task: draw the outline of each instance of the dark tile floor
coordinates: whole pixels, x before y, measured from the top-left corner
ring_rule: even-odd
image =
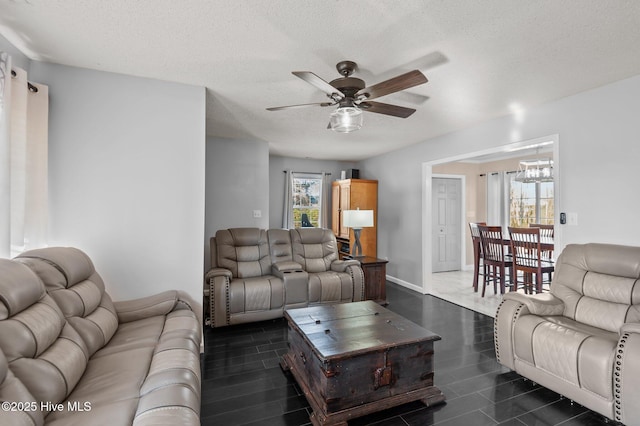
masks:
[[[388,308],[440,335],[443,339],[435,343],[435,383],[447,397],[447,402],[427,409],[421,402],[411,403],[349,421],[350,426],[374,424],[396,426],[418,425],[469,426],[497,425],[598,425],[606,423],[603,417],[523,378],[498,364],[495,359],[493,340],[493,319],[432,296],[424,296],[391,283],[387,283]],[[279,368],[279,357],[287,351],[287,328],[284,319],[251,324],[205,330],[205,351],[202,362],[203,373],[201,418],[203,425],[309,425],[309,405],[292,376]]]

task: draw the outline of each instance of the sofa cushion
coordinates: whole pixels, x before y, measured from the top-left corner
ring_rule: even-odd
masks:
[[[514,326],[514,344],[516,357],[536,367],[586,390],[607,399],[611,399],[613,394],[611,383],[613,364],[618,338],[618,334],[599,329],[562,316],[548,317],[543,317],[532,315],[525,315],[518,318]]]
[[[17,257],[17,261],[25,264],[37,274],[44,283],[49,294],[60,308],[68,322],[75,328],[83,339],[91,355],[104,346],[112,337],[118,326],[118,318],[111,299],[105,291],[104,281],[96,271],[90,258],[80,250],[68,247],[51,247],[51,248],[31,250],[24,253]]]
[[[293,262],[293,257],[290,233],[285,229],[267,229],[267,235],[269,246],[271,260],[273,264]]]
[[[3,352],[0,349],[0,401],[20,402],[23,403],[27,402],[36,404],[36,406],[30,406],[28,410],[8,410],[4,409],[0,410],[0,425],[33,426],[38,426],[43,425],[44,419],[39,405],[34,398],[21,381],[17,379],[11,370],[9,370],[8,362]],[[36,408],[35,410],[30,408]]]
[[[104,419],[104,424],[137,424],[137,416],[160,425],[159,418],[163,417],[163,410],[181,412],[180,418],[192,422],[179,424],[198,424],[201,379],[199,353],[200,328],[192,311],[178,310],[163,316],[157,316],[122,324],[110,342],[90,359],[85,375],[67,401],[80,403],[91,401],[91,413],[53,413],[46,420],[63,424],[98,424]]]
[[[337,246],[335,237],[330,229],[314,228],[290,229],[291,240],[293,255],[293,261],[301,265],[303,269],[309,273],[313,273],[322,272],[330,270],[332,262],[338,259]]]
[[[327,271],[311,274],[309,276],[309,303],[317,303],[348,302],[353,300],[353,280],[350,274],[342,272]]]
[[[66,321],[63,314],[52,298],[45,292],[43,283],[26,265],[0,258],[0,344],[0,348],[6,356],[11,370],[38,402],[48,402],[56,404],[64,400],[75,387],[86,368],[89,355],[83,340],[76,331]]]
[[[0,266],[2,273],[2,279],[0,279],[0,294],[2,297],[2,303],[0,306],[0,320],[4,320],[21,312],[28,308],[45,296],[45,289],[42,283],[34,273],[27,268],[17,266],[10,262],[3,260]],[[24,285],[15,285],[24,282]]]
[[[602,244],[588,244],[584,245],[569,245],[565,248],[557,261],[551,293],[565,304],[564,316],[579,322],[616,333],[625,322],[640,322],[640,285],[637,281],[640,277],[640,248],[635,248]]]
[[[230,300],[229,301],[229,310],[231,314],[241,313],[255,311],[260,311],[276,309],[282,309],[284,306],[284,287],[281,279],[270,275],[244,279],[237,279],[230,282],[229,287]]]
[[[236,228],[232,229],[219,230],[216,234],[217,267],[225,268],[231,271],[234,278],[248,278],[271,274],[271,262],[266,234],[266,231],[256,228]]]

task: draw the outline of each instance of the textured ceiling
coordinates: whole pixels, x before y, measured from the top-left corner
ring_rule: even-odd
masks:
[[[513,112],[635,75],[640,73],[640,1],[562,0],[440,0],[135,0],[17,0],[0,2],[0,33],[32,59],[203,86],[207,88],[207,134],[214,137],[267,140],[272,154],[323,159],[360,160]],[[378,100],[418,109],[407,120],[366,112],[363,130],[349,134],[338,134],[326,129],[330,108],[317,107],[270,112],[265,107],[327,101],[325,94],[292,75],[290,71],[311,71],[328,81],[338,77],[335,64],[344,58],[357,62],[361,70],[356,74],[370,85],[417,67],[429,78],[429,83]]]

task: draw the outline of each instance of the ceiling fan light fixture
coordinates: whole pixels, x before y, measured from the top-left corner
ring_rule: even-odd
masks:
[[[349,133],[361,129],[363,124],[363,111],[355,106],[343,106],[337,108],[330,116],[330,125],[332,130],[341,133]]]

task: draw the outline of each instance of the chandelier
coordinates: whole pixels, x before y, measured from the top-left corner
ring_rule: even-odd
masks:
[[[544,159],[524,160],[520,161],[519,168],[516,175],[515,180],[519,182],[527,183],[542,182],[554,182],[553,165],[553,160],[548,158]]]

